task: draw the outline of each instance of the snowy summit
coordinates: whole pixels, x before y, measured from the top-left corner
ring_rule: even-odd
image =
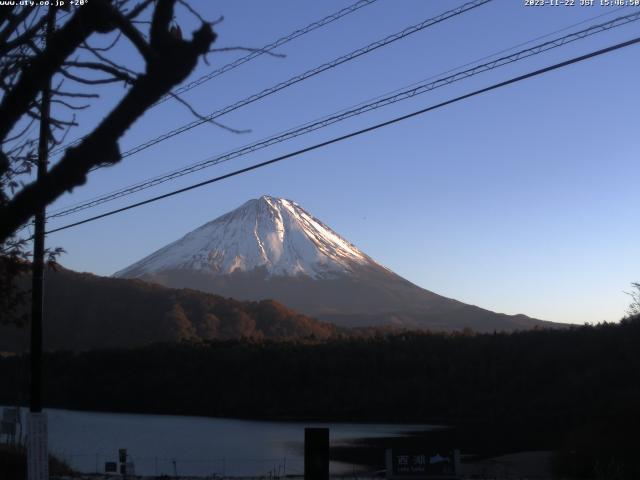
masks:
[[[291,200],[265,196],[248,201],[238,208],[202,226],[128,267],[116,273],[117,277],[136,278],[173,288],[188,288],[236,299],[256,301],[267,299],[277,300],[288,307],[321,320],[348,327],[388,326],[439,331],[459,330],[469,326],[477,331],[517,330],[547,323],[521,315],[512,316],[493,312],[445,297],[419,287],[380,265]]]
[[[269,276],[293,276],[302,274],[314,278],[330,277],[335,274],[350,272],[353,265],[377,264],[369,257],[291,200],[266,196],[248,201],[238,208],[200,227],[114,275],[120,277],[136,277],[168,270],[194,270],[216,275],[220,275],[265,268]]]

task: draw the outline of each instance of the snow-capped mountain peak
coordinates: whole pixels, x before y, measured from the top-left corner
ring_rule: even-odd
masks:
[[[348,273],[354,265],[377,264],[365,254],[291,200],[266,196],[248,201],[236,209],[200,227],[134,264],[116,273],[115,276],[135,277],[153,274],[163,271],[188,269],[216,275],[224,275],[239,271],[249,271],[264,267],[270,276],[293,276],[301,274],[314,278],[330,277],[338,273]]]
[[[461,329],[468,326],[478,331],[511,330],[546,324],[522,315],[512,316],[496,313],[450,299],[421,288],[380,265],[291,200],[265,196],[249,201],[232,211],[200,227],[127,268],[116,273],[117,277],[138,278],[174,288],[188,288],[244,300],[274,299],[289,307],[322,320],[350,327],[380,325],[407,328],[425,328],[436,331]]]

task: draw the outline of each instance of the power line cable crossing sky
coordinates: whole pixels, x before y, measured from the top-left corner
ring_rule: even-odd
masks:
[[[367,45],[307,71],[227,106],[217,110],[199,119],[165,133],[132,148],[122,153],[122,158],[129,157],[161,142],[199,126],[205,124],[231,112],[246,106],[291,86],[367,54],[416,33],[493,1],[494,0],[474,0],[456,8],[445,12],[408,27],[398,32],[371,43]]]
[[[173,93],[179,95],[195,88],[219,76],[229,72],[242,65],[274,50],[306,34],[328,25],[344,17],[378,1],[379,0],[359,0],[353,4],[293,32],[276,40],[210,72],[176,89]],[[59,154],[71,146],[80,143],[84,137],[52,150],[51,155]],[[166,95],[153,106],[158,105],[174,97],[171,95]]]
[[[609,53],[616,50],[640,43],[640,36],[636,38],[578,57],[516,77],[458,97],[379,124],[338,137],[294,152],[217,177],[140,202],[77,222],[50,230],[45,233],[49,234],[54,233],[84,224],[167,198],[226,179],[258,169],[339,142],[388,126],[469,98],[487,92],[509,85],[580,62]]]
[[[397,93],[340,113],[289,130],[283,133],[253,143],[231,152],[215,156],[182,169],[141,182],[103,196],[50,214],[47,219],[58,218],[82,211],[167,182],[183,176],[242,156],[273,145],[311,132],[361,114],[399,102],[450,84],[545,52],[611,29],[622,26],[640,19],[640,11],[616,18],[516,52],[433,81],[427,81]]]

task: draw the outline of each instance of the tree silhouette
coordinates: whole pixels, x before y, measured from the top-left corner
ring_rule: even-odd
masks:
[[[640,283],[635,282],[631,284],[633,288],[632,292],[626,292],[632,299],[627,311],[628,316],[631,317],[640,316]]]
[[[215,22],[207,22],[183,0],[93,0],[77,7],[62,9],[54,7],[13,5],[0,7],[0,293],[0,318],[2,322],[20,323],[23,319],[16,314],[22,299],[14,279],[30,270],[26,240],[15,234],[36,212],[62,195],[85,183],[89,172],[96,167],[113,165],[121,160],[118,140],[148,109],[185,79],[208,52],[216,38],[213,28]],[[66,148],[60,147],[70,130],[77,125],[76,111],[92,107],[91,102],[100,96],[100,87],[116,83],[125,87],[114,107],[83,137]],[[37,162],[38,130],[33,128],[45,115],[49,118],[46,142],[49,149],[57,146],[61,154],[46,173],[36,180],[30,175]],[[201,26],[188,38],[184,38],[174,19],[176,5],[199,20]],[[41,112],[41,95],[47,85],[51,85],[51,113]],[[119,44],[127,42],[138,56],[122,57]],[[45,29],[50,23],[56,26],[46,34]],[[60,252],[49,251],[51,261]]]
[[[73,10],[70,18],[54,31],[46,45],[42,46],[43,30],[47,15],[43,8],[3,7],[0,12],[0,78],[3,95],[0,104],[0,188],[0,243],[6,248],[16,230],[33,216],[37,209],[47,205],[63,194],[86,182],[88,172],[98,166],[115,164],[121,160],[118,140],[144,112],[186,78],[217,37],[212,29],[213,22],[206,22],[183,0],[144,0],[137,2],[126,0],[93,0]],[[111,83],[123,83],[127,88],[119,102],[81,141],[66,149],[59,160],[44,176],[23,186],[17,180],[21,175],[30,171],[34,160],[34,139],[28,136],[31,123],[40,119],[37,98],[48,82],[52,82],[52,101],[70,110],[84,108],[72,100],[96,98],[96,94],[70,90],[65,86],[70,83],[96,86]],[[117,41],[126,40],[134,46],[144,63],[144,71],[139,73],[133,67],[108,57],[107,53]],[[175,3],[181,4],[202,21],[200,28],[193,33],[191,39],[183,39],[173,23]],[[73,117],[65,119],[54,115],[51,120],[50,145],[61,142],[55,135],[75,125]],[[115,43],[106,47],[93,47],[88,43],[95,37],[115,35]]]

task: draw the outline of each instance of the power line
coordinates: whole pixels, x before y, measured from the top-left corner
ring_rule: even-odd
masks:
[[[429,80],[435,79],[439,76],[448,74],[469,66],[476,64],[481,61],[489,59],[532,43],[581,25],[585,24],[602,17],[611,15],[625,9],[630,8],[629,6],[622,6],[610,11],[605,12],[578,22],[539,36],[493,53],[452,68],[438,74],[429,76],[429,77],[401,88],[392,91],[369,100],[370,101],[376,100],[383,97],[420,84]],[[368,102],[366,101],[342,110],[344,111]]]
[[[226,106],[207,115],[136,146],[122,153],[120,158],[126,158],[161,142],[199,126],[252,103],[273,94],[290,86],[313,77],[323,72],[336,67],[415,33],[488,3],[494,0],[475,0],[406,28],[401,31],[383,38],[319,66],[302,73],[234,103]],[[102,167],[98,166],[91,169],[94,171]]]
[[[336,143],[400,122],[466,99],[500,88],[598,56],[636,44],[640,43],[640,36],[636,38],[623,42],[543,68],[510,79],[425,108],[381,123],[337,137],[284,155],[201,182],[139,202],[98,215],[51,230],[45,233],[50,234],[74,227],[141,206],[229,178],[291,158]]]
[[[490,70],[510,64],[607,30],[640,20],[640,11],[633,14],[617,18],[537,45],[445,77],[429,82],[414,84],[409,88],[385,97],[379,97],[375,101],[357,106],[289,130],[220,155],[213,156],[205,160],[160,176],[123,188],[111,193],[66,208],[50,215],[49,219],[65,216],[141,191],[194,172],[228,161],[331,125],[355,116],[387,106]]]
[[[371,4],[378,0],[360,0],[354,4],[341,10],[318,21],[312,23],[301,29],[295,31],[286,36],[282,37],[275,41],[232,62],[177,89],[174,93],[180,94],[190,90],[251,60],[263,54],[271,51],[305,34],[331,23],[340,18],[354,12],[363,7]],[[173,97],[170,95],[166,95],[157,102],[156,105]]]
[[[230,159],[225,157],[232,155],[236,158],[245,154],[244,150],[287,134],[292,131],[325,120],[330,117],[340,114],[410,88],[418,86],[425,82],[450,73],[523,46],[605,16],[615,13],[629,7],[621,7],[611,11],[606,12],[529,40],[461,65],[398,89],[348,107],[329,115],[325,115],[317,119],[278,133],[272,136],[244,146],[239,149],[230,151],[223,154],[214,156],[190,165],[126,187],[122,187],[114,191],[72,204],[55,211],[50,218],[63,216],[113,200],[157,185],[169,180],[221,163]]]
[[[251,52],[248,54],[220,67],[213,71],[196,79],[185,85],[175,90],[173,93],[178,95],[194,88],[236,68],[293,40],[317,29],[327,25],[366,6],[373,4],[379,0],[358,0],[357,2],[336,12],[295,31]],[[81,142],[85,138],[84,136],[65,145],[58,147],[50,153],[55,155]],[[152,108],[172,98],[172,95],[165,95],[152,106]]]
[[[399,40],[432,26],[488,3],[493,0],[474,0],[455,8],[406,28],[401,31],[376,41],[305,72],[250,96],[244,99],[215,111],[201,119],[196,120],[168,132],[126,151],[122,154],[122,158],[128,157],[165,140],[201,125],[275,93],[290,86],[313,77],[321,73]]]

